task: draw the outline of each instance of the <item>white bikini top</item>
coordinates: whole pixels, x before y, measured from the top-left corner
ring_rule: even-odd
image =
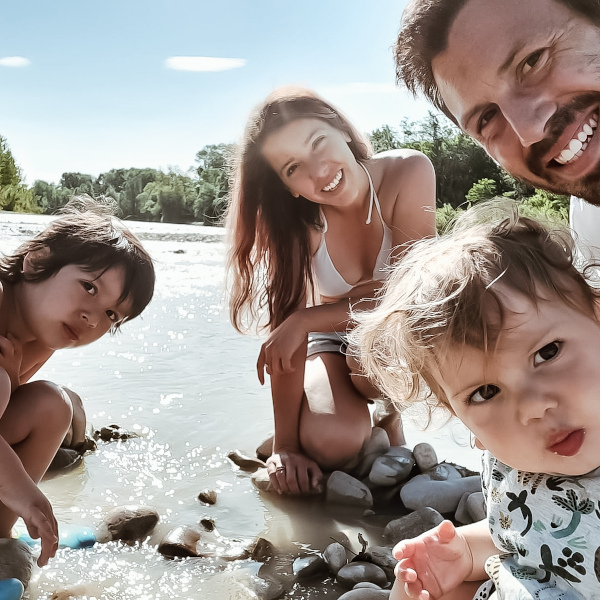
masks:
[[[355,287],[370,280],[361,281],[355,284],[348,284],[338,271],[332,261],[328,251],[325,236],[328,228],[326,219],[321,210],[321,215],[324,225],[321,240],[319,247],[313,256],[311,265],[313,276],[318,285],[318,290],[321,295],[329,297],[341,297],[346,295]],[[371,176],[365,166],[359,162],[368,177],[370,192],[370,201],[366,224],[370,224],[374,204],[383,225],[383,235],[382,242],[374,267],[372,280],[377,281],[383,280],[387,273],[386,269],[388,265],[392,249],[392,232],[383,219],[377,195],[375,191]]]

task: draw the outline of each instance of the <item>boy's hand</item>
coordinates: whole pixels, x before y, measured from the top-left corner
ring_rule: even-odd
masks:
[[[473,561],[469,547],[464,537],[458,532],[450,521],[443,521],[440,525],[416,538],[402,541],[395,546],[393,552],[394,557],[399,561],[395,570],[399,583],[404,585],[404,589],[407,596],[418,600],[436,600],[459,585],[472,573]]]
[[[0,487],[0,498],[7,507],[21,517],[25,523],[30,536],[35,539],[41,538],[41,553],[37,562],[40,567],[45,565],[51,557],[55,555],[58,548],[58,526],[50,503],[46,497],[32,480],[27,476],[22,478],[14,479],[7,484]]]
[[[9,376],[11,384],[11,393],[15,391],[20,385],[20,372],[22,360],[22,345],[12,334],[8,333],[7,336],[0,336],[0,367],[4,369]]]

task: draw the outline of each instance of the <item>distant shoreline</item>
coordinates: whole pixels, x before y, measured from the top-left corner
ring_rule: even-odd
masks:
[[[137,221],[124,221],[128,228],[143,241],[205,242],[223,242],[227,231],[224,227],[184,224]],[[33,236],[42,231],[55,216],[0,211],[0,237],[13,236],[24,237]]]

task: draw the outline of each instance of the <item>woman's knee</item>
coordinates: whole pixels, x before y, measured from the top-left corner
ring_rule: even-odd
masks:
[[[340,424],[337,426],[333,424],[319,428],[311,428],[307,435],[301,436],[301,443],[304,451],[323,468],[330,469],[340,468],[347,465],[358,456],[365,442],[370,436],[371,427],[367,409],[365,419],[351,423]]]

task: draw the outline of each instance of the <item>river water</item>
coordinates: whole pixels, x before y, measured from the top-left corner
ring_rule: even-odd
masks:
[[[155,549],[162,536],[178,525],[196,525],[203,517],[213,518],[221,535],[239,538],[265,537],[286,552],[298,553],[325,548],[334,532],[345,532],[356,546],[359,531],[373,544],[381,543],[381,524],[333,510],[320,501],[273,497],[257,492],[248,476],[225,457],[234,448],[250,454],[272,430],[272,416],[268,386],[260,387],[254,367],[261,340],[240,335],[230,326],[223,290],[225,243],[221,228],[131,222],[129,227],[140,235],[157,264],[157,287],[153,300],[142,316],[123,326],[122,331],[86,347],[57,352],[36,376],[69,386],[83,397],[89,421],[96,427],[114,423],[138,433],[141,437],[123,442],[99,443],[97,451],[86,456],[80,468],[43,481],[41,487],[52,503],[59,522],[94,526],[115,506],[138,504],[154,507],[162,518],[149,540],[132,548],[118,543],[100,544],[85,550],[60,550],[47,567],[36,568],[27,595],[31,600],[51,598],[56,590],[80,585],[80,597],[110,600],[133,599],[234,600],[254,597],[243,584],[259,566],[249,561],[239,561],[223,566],[207,559],[165,560]],[[455,420],[424,431],[418,411],[405,419],[408,446],[428,440],[441,458],[478,470],[480,453],[469,447],[467,431]],[[45,226],[49,217],[0,212],[0,252],[8,252]],[[287,597],[301,599],[337,598],[342,591],[334,587],[296,586]],[[205,488],[219,492],[216,506],[202,506],[196,496]]]

